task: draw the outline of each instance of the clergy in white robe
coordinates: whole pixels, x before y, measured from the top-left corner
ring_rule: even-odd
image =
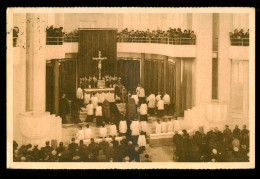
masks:
[[[132,139],[134,144],[137,144],[138,137],[140,133],[139,134],[140,130],[140,125],[139,120],[138,122],[135,118],[134,122],[133,120],[130,126]]]
[[[98,105],[98,99],[95,95],[95,93],[93,93],[93,95],[90,100],[91,100],[93,105],[94,111]]]
[[[99,131],[99,135],[102,139],[104,136],[104,139],[107,135],[107,129],[104,124],[103,124]]]
[[[180,124],[178,120],[174,120],[173,123],[174,131],[180,131],[181,129]]]
[[[97,126],[101,126],[102,122],[103,122],[102,117],[102,106],[98,105],[96,108],[95,114],[96,116],[96,124]]]
[[[145,136],[143,132],[142,131],[138,138],[137,145],[138,143],[139,147],[145,147],[146,145],[146,140]]]
[[[133,98],[135,100],[135,104],[138,105],[139,101],[138,96],[135,94],[134,94],[130,97]]]
[[[86,121],[89,122],[93,122],[93,118],[94,112],[93,103],[92,105],[91,100],[87,106],[87,116]]]
[[[164,119],[163,120],[161,123],[162,130],[161,131],[162,133],[166,133],[167,131],[167,125]]]
[[[113,137],[117,135],[117,129],[115,124],[111,123],[109,126],[109,135]]]
[[[89,124],[87,124],[85,129],[84,132],[84,139],[87,140],[92,138],[92,132],[90,128],[89,129]]]
[[[161,132],[162,127],[160,121],[161,120],[157,120],[157,122],[155,128],[155,132],[156,134],[160,134]]]
[[[172,119],[168,119],[168,121],[166,123],[167,128],[167,132],[173,132],[173,124],[171,120]]]
[[[166,116],[167,115],[169,115],[170,105],[171,103],[169,94],[165,93],[162,100],[164,101],[164,107]]]
[[[80,140],[84,140],[84,134],[85,136],[84,131],[80,125],[79,127],[79,131],[77,133],[75,139],[77,144],[78,143],[79,143]]]
[[[148,108],[146,103],[144,102],[143,102],[140,107],[140,120],[143,121],[147,121],[147,112]]]
[[[148,106],[148,114],[152,115],[153,113],[154,115],[156,104],[156,99],[155,95],[151,93],[147,98]]]
[[[119,125],[119,131],[120,135],[125,135],[127,131],[127,124],[126,120],[120,120]]]
[[[156,97],[156,107],[158,103],[158,102],[161,98],[161,95],[159,91],[158,94]]]
[[[164,111],[164,102],[161,98],[158,102],[157,106],[158,110],[157,111],[158,117],[160,117],[160,119],[163,115]]]
[[[84,101],[84,97],[83,92],[81,87],[79,86],[76,93],[77,101],[79,107],[81,107],[82,106]]]

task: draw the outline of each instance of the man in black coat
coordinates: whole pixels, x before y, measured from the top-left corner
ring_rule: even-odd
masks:
[[[174,157],[178,159],[177,160],[181,157],[182,150],[181,143],[182,138],[180,134],[179,135],[178,131],[175,131],[175,135],[173,137],[173,142],[175,145],[176,149]]]
[[[240,135],[241,131],[238,126],[239,125],[235,125],[235,129],[233,131],[233,137],[238,139],[239,141],[240,139]]]
[[[71,141],[71,143],[70,143],[68,148],[72,155],[73,156],[75,156],[77,152],[78,148],[78,144],[75,143],[75,138],[72,138]]]
[[[67,123],[66,117],[69,112],[69,104],[67,99],[66,98],[66,94],[63,94],[61,100],[60,98],[59,108],[59,112],[62,119],[62,123],[64,124]]]

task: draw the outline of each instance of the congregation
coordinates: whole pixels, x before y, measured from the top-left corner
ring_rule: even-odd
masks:
[[[132,30],[128,30],[128,28],[123,29],[120,33],[119,31],[117,35],[118,42],[129,42],[134,41],[132,42],[137,42],[139,38],[147,38],[148,42],[161,43],[167,43],[167,39],[171,39],[170,44],[181,45],[194,45],[195,43],[196,36],[193,30],[186,30],[182,31],[181,28],[173,28],[169,27],[168,31],[164,31],[159,29],[150,31],[150,29],[145,30],[147,31]],[[146,41],[142,41],[140,42],[144,42]]]
[[[231,41],[231,45],[234,46],[249,46],[249,28],[245,33],[243,29],[240,30],[236,29],[235,28],[234,32],[230,32],[229,35]]]
[[[220,131],[217,127],[211,130],[206,133],[197,131],[193,135],[189,135],[186,130],[175,132],[175,135],[173,137],[173,142],[175,146],[174,159],[180,162],[249,162],[249,131],[245,124],[242,130],[236,125],[232,132],[227,124],[224,130]]]
[[[56,28],[56,26],[54,29],[53,25],[51,26],[46,28],[46,45],[62,45],[63,43],[63,37],[64,33],[63,31],[63,27]]]

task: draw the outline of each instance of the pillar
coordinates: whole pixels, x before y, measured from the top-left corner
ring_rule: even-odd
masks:
[[[164,83],[162,84],[164,84],[163,88],[163,92],[165,93],[167,89],[167,70],[168,56],[166,56],[164,60],[164,75],[163,73],[164,77],[163,75]]]
[[[219,24],[221,24],[221,27],[219,27],[218,44],[218,93],[218,97],[220,102],[224,102],[228,105],[227,106],[228,115],[230,115],[230,111],[231,87],[231,60],[229,59],[229,55],[230,41],[229,34],[232,30],[232,28],[233,14],[224,13],[220,13],[222,14],[219,14]],[[228,116],[228,120],[230,117],[232,116]]]
[[[196,13],[192,14],[192,28],[194,31],[196,35],[197,41],[196,57],[195,61],[196,69],[195,76],[196,80],[195,85],[195,106],[199,106],[201,104],[205,104],[211,102],[212,98],[212,43],[212,38],[213,14],[211,13]]]
[[[54,59],[53,61],[52,59],[53,69],[53,85],[54,89],[53,98],[54,98],[53,103],[54,113],[57,117],[59,114],[59,59]]]
[[[35,13],[31,14],[26,14],[26,55],[25,59],[26,69],[26,94],[23,95],[26,97],[26,111],[20,113],[17,117],[18,124],[19,128],[14,129],[14,133],[19,133],[20,138],[14,138],[14,140],[20,140],[16,142],[20,145],[32,143],[30,144],[34,145],[38,143],[39,147],[44,146],[45,141],[52,139],[61,140],[61,135],[60,135],[62,128],[61,121],[60,117],[53,118],[50,113],[45,111],[46,89],[46,46],[46,32],[47,14],[39,14]],[[53,123],[58,124],[53,127]],[[50,132],[55,130],[55,134]]]
[[[144,71],[144,66],[145,54],[143,53],[141,53],[140,68],[140,77],[141,75],[140,83],[142,87],[144,87],[144,83],[145,79],[144,80],[145,76]]]

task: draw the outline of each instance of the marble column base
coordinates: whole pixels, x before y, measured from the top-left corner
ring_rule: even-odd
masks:
[[[21,136],[18,142],[19,146],[29,144],[36,145],[36,144],[40,147],[44,146],[46,141],[56,140],[60,142],[62,138],[62,125],[61,118],[54,115],[50,115],[50,113],[46,112],[42,114],[33,114],[33,112],[24,112],[26,113],[19,114],[18,117],[18,123],[19,129],[14,129],[14,132],[20,132],[20,136]]]

